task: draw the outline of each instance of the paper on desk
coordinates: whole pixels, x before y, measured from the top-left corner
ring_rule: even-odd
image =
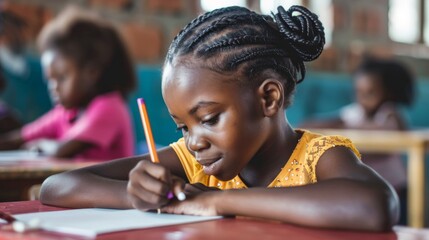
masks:
[[[40,153],[36,152],[37,151],[25,150],[11,150],[7,151],[0,151],[0,164],[3,162],[11,162],[24,161],[39,160],[40,158]]]
[[[180,224],[204,221],[213,220],[221,218],[220,216],[203,217],[203,216],[178,215],[172,214],[159,214],[139,211],[135,209],[125,210],[94,208],[89,208],[85,209],[80,209],[57,211],[22,214],[13,215],[17,219],[25,222],[36,218],[41,220],[41,228],[44,230],[77,235],[94,238],[99,234],[120,231],[155,227]]]

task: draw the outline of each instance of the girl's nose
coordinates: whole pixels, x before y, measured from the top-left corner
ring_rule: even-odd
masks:
[[[199,134],[190,134],[188,137],[187,145],[188,149],[194,152],[199,152],[209,147],[209,143]]]
[[[54,103],[57,103],[58,101],[58,85],[56,80],[51,79],[49,80],[48,81],[48,88],[51,99]]]
[[[58,85],[56,80],[50,79],[48,81],[48,87],[49,91],[57,91],[57,87]]]

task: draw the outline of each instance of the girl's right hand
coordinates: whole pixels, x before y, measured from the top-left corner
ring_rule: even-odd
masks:
[[[142,210],[157,209],[167,204],[171,199],[172,194],[176,195],[180,192],[183,192],[185,181],[171,174],[169,170],[160,164],[153,163],[147,160],[142,160],[129,172],[129,180],[127,186],[127,190],[131,203],[134,208]]]

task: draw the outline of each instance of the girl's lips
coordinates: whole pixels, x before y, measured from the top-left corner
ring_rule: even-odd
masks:
[[[210,175],[216,175],[217,171],[218,172],[222,161],[220,160],[223,158],[218,158],[216,159],[211,159],[211,162],[207,161],[208,162],[204,164],[200,164],[203,166],[203,170],[205,174]]]
[[[213,163],[218,161],[219,160],[221,159],[218,157],[214,158],[200,158],[195,160],[201,165],[206,166],[213,164]]]
[[[203,170],[205,174],[210,175],[216,175],[214,174],[218,171],[221,161],[219,161],[223,158],[206,158],[204,159],[197,159],[198,163],[202,165],[200,166],[203,166]]]

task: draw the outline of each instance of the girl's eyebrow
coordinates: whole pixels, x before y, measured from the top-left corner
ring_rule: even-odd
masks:
[[[218,104],[218,103],[210,101],[201,101],[199,102],[193,107],[189,110],[189,114],[194,115],[200,108],[205,107],[216,104]]]
[[[203,108],[211,105],[215,105],[219,104],[217,102],[207,101],[199,101],[195,106],[191,108],[188,112],[190,115],[194,115],[200,108]],[[173,114],[170,113],[170,116],[175,119],[178,119],[178,117]]]

